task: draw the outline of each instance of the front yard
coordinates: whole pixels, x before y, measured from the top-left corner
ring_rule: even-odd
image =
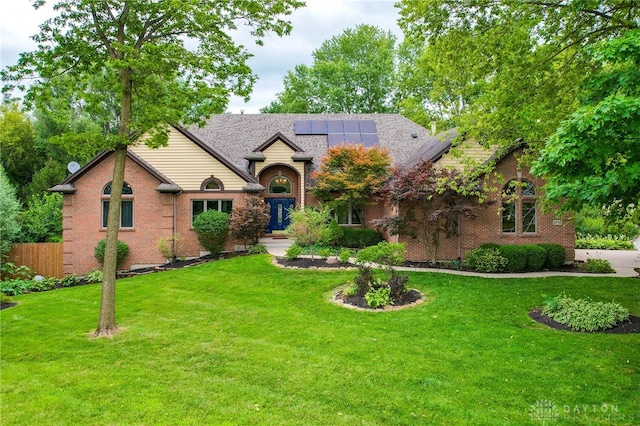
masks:
[[[587,334],[556,331],[531,321],[527,311],[563,291],[570,296],[620,302],[634,315],[640,315],[640,280],[628,278],[569,277],[495,280],[430,273],[411,273],[409,285],[425,294],[426,302],[416,307],[392,312],[361,312],[343,308],[328,302],[335,287],[354,277],[355,271],[282,270],[272,265],[270,256],[262,255],[220,261],[175,271],[118,280],[117,319],[123,331],[111,340],[89,338],[97,323],[101,286],[90,285],[13,297],[19,306],[1,311],[2,343],[1,412],[2,424],[195,424],[298,424],[302,425],[405,424],[491,425],[498,424],[637,424],[640,420],[640,335]]]

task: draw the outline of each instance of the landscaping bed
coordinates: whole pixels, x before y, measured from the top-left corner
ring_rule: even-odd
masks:
[[[587,331],[581,331],[587,333],[604,333],[617,334],[640,333],[640,317],[631,315],[628,320],[608,329],[591,332]],[[573,330],[568,326],[559,322],[558,322],[546,315],[542,314],[541,310],[537,309],[532,309],[529,313],[529,317],[530,317],[537,322],[558,330],[570,331],[579,332],[574,330]]]

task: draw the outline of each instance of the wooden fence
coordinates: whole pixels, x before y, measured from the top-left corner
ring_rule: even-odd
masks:
[[[48,277],[63,278],[63,243],[23,243],[14,245],[9,255],[8,260],[19,266],[24,265],[28,267],[36,274]]]

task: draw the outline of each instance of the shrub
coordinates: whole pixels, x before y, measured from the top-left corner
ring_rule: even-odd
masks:
[[[251,246],[250,246],[247,251],[250,254],[263,254],[268,253],[266,245],[262,244],[255,244]]]
[[[548,269],[554,270],[559,268],[565,264],[566,260],[566,249],[562,245],[549,243],[540,243],[539,246],[543,247],[546,251],[546,258],[544,263],[543,268]]]
[[[331,255],[331,249],[326,247],[324,248],[323,248],[318,251],[318,255],[323,259],[328,259]]]
[[[287,236],[295,241],[298,245],[311,245],[316,244],[322,241],[325,235],[326,225],[329,221],[329,210],[325,208],[321,210],[311,207],[299,209],[290,209],[289,214],[291,222],[286,230]]]
[[[47,291],[55,289],[58,283],[58,279],[51,277],[47,277],[49,278],[45,278],[37,280],[32,280],[29,290],[38,292]]]
[[[11,262],[0,262],[0,276],[4,279],[17,279],[30,280],[34,275],[30,268],[24,265],[18,266]]]
[[[367,247],[359,251],[356,256],[356,263],[362,264],[365,263],[376,263],[388,266],[394,266],[403,264],[406,253],[406,249],[403,243],[397,243],[381,242],[375,245]]]
[[[356,295],[358,291],[357,287],[354,282],[350,282],[347,287],[343,290],[342,294],[346,297],[351,297]]]
[[[521,246],[526,252],[526,271],[541,271],[546,260],[547,254],[546,250],[542,247],[532,244],[525,244]]]
[[[500,248],[500,244],[494,243],[485,243],[481,245],[477,248],[486,249],[498,249]]]
[[[344,230],[340,227],[334,218],[329,224],[329,225],[325,230],[323,241],[326,244],[332,246],[337,246],[341,240],[344,236]]]
[[[193,227],[203,248],[214,255],[218,255],[222,249],[226,240],[229,231],[230,221],[229,214],[215,210],[207,210],[197,215],[193,222]]]
[[[182,250],[182,238],[180,234],[176,233],[171,237],[167,238],[161,237],[158,242],[157,247],[160,252],[166,260],[171,261],[175,260],[178,255]]]
[[[465,253],[465,265],[475,271],[480,272],[492,273],[493,272],[500,272],[504,270],[508,262],[507,258],[501,256],[499,250],[496,248],[484,248],[480,247],[469,251]]]
[[[617,237],[610,235],[602,237],[598,237],[590,235],[585,235],[576,240],[576,249],[590,249],[613,250],[634,250],[635,248],[633,244],[624,237]]]
[[[356,293],[359,296],[364,296],[371,288],[371,284],[376,281],[375,275],[372,268],[367,266],[360,265],[358,268],[358,272],[354,280],[354,284],[357,290]]]
[[[369,290],[364,297],[368,305],[373,308],[383,307],[389,304],[391,304],[390,291],[389,287],[384,286],[378,288]]]
[[[616,302],[594,302],[588,299],[574,299],[561,295],[545,302],[542,313],[567,326],[576,331],[594,331],[608,329],[629,318],[629,311]]]
[[[379,232],[372,229],[348,228],[341,228],[343,231],[343,235],[335,244],[339,246],[353,248],[363,248],[377,244],[380,242],[385,241],[383,235]]]
[[[129,248],[127,244],[119,240],[118,239],[117,246],[117,250],[116,267],[119,267],[129,254]],[[102,266],[103,265],[105,252],[106,240],[102,238],[97,244],[94,250],[94,256]]]
[[[98,283],[103,281],[103,271],[97,269],[89,272],[85,274],[84,279],[89,283]]]
[[[0,303],[3,304],[11,303],[11,298],[4,294],[5,293],[0,292]]]
[[[341,263],[345,264],[349,263],[350,259],[353,255],[352,251],[348,249],[342,249],[339,254],[338,258]]]
[[[21,207],[16,194],[16,190],[10,182],[5,172],[4,167],[0,166],[0,263],[9,252],[11,250],[13,242],[17,241],[21,230],[20,223],[18,219]]]
[[[611,266],[610,262],[605,259],[600,259],[588,258],[583,266],[586,272],[591,273],[614,273],[615,271]]]
[[[401,298],[408,290],[406,285],[408,281],[408,276],[403,274],[399,274],[394,272],[388,282],[388,286],[390,291],[390,297],[393,302],[398,302]]]
[[[521,246],[517,245],[501,245],[498,250],[501,256],[507,259],[506,270],[513,272],[522,272],[526,269],[527,265],[527,250]]]
[[[22,294],[29,291],[32,285],[32,280],[28,279],[11,279],[11,280],[0,281],[0,291],[8,296],[12,296]]]
[[[79,279],[76,274],[72,274],[66,276],[59,280],[59,283],[61,287],[69,287],[77,285],[79,283]]]
[[[302,254],[303,248],[297,244],[293,244],[287,249],[285,253],[285,257],[290,260],[292,260],[296,259]]]
[[[30,242],[51,242],[62,241],[62,215],[63,199],[62,194],[56,193],[45,193],[41,194],[35,194],[30,197],[27,209],[20,214],[21,234],[20,241],[25,243]]]
[[[269,207],[262,198],[252,195],[247,197],[244,205],[233,209],[230,219],[229,231],[232,237],[241,240],[246,248],[250,245],[254,245],[258,242],[270,220],[270,216]]]

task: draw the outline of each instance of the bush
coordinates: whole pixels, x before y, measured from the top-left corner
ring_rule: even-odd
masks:
[[[250,254],[264,254],[268,253],[266,245],[262,244],[255,244],[251,246],[250,246],[247,251]]]
[[[58,283],[58,279],[51,277],[47,277],[49,278],[45,278],[38,280],[32,280],[30,289],[28,290],[39,292],[47,291],[55,289]]]
[[[609,235],[602,237],[598,237],[590,235],[586,235],[576,240],[576,249],[590,249],[613,250],[634,250],[635,248],[633,244],[624,237],[616,237]]]
[[[401,298],[408,290],[406,285],[408,281],[408,276],[403,274],[393,273],[391,277],[388,282],[388,286],[390,291],[390,297],[393,302],[398,302]]]
[[[465,253],[465,265],[475,271],[489,273],[504,271],[508,261],[506,257],[501,256],[499,250],[496,248],[484,248],[480,247],[469,251]]]
[[[351,297],[356,295],[358,291],[357,287],[354,282],[350,282],[347,287],[343,290],[342,294],[346,297]]]
[[[16,191],[10,182],[5,172],[4,168],[0,165],[0,263],[11,250],[13,242],[17,241],[21,230],[20,223],[18,219],[21,207],[16,195]]]
[[[353,255],[352,251],[348,249],[342,249],[339,254],[338,257],[339,261],[343,264],[345,264],[349,263],[350,259]]]
[[[406,253],[406,249],[403,243],[397,243],[381,242],[376,245],[367,247],[359,251],[356,256],[356,263],[360,264],[367,263],[377,263],[382,265],[391,266],[399,265],[403,264]]]
[[[341,238],[337,240],[335,244],[342,247],[357,248],[363,248],[375,245],[385,240],[384,239],[383,235],[379,232],[372,229],[348,228],[340,228],[343,230],[343,234]]]
[[[313,245],[321,242],[325,236],[326,225],[329,221],[329,210],[325,208],[321,210],[311,207],[307,207],[300,209],[290,209],[289,214],[291,222],[286,230],[287,236],[295,241],[299,245]]]
[[[522,272],[526,270],[527,264],[527,249],[521,246],[517,245],[504,245],[499,247],[499,254],[503,257],[507,259],[506,270],[513,272]]]
[[[339,243],[344,236],[344,230],[340,227],[334,218],[330,223],[328,227],[326,228],[323,240],[324,243],[331,246],[336,246],[340,245]]]
[[[207,210],[197,215],[193,222],[193,227],[203,248],[215,256],[220,253],[225,242],[229,231],[230,221],[229,214],[215,210]]]
[[[354,279],[354,283],[356,290],[357,288],[356,295],[363,297],[371,288],[371,284],[375,282],[376,278],[374,273],[371,267],[360,265],[358,268],[358,273]]]
[[[616,302],[594,302],[588,299],[572,299],[564,295],[561,295],[545,302],[542,313],[552,318],[558,322],[564,324],[577,331],[591,331],[604,330],[613,327],[629,318],[629,311]]]
[[[368,305],[373,308],[383,307],[389,304],[391,304],[390,291],[389,287],[384,286],[378,288],[369,290],[364,297]]]
[[[297,244],[293,244],[287,249],[285,253],[285,257],[290,260],[292,260],[296,259],[302,254],[303,248]]]
[[[119,240],[118,239],[117,246],[117,250],[116,267],[119,267],[129,254],[129,248],[127,244]],[[105,252],[106,240],[102,238],[97,244],[94,250],[94,256],[102,266],[103,265]]]
[[[532,244],[526,244],[522,245],[526,252],[526,271],[540,271],[542,270],[546,260],[547,254],[546,250],[542,247]]]
[[[24,265],[18,266],[11,262],[1,262],[0,271],[0,276],[3,279],[15,279],[30,280],[34,275],[33,271],[28,267]]]
[[[494,243],[485,243],[481,245],[477,248],[486,249],[498,249],[500,248],[500,244]]]
[[[77,285],[79,283],[79,279],[76,274],[72,274],[66,276],[59,280],[59,283],[61,287],[69,287]]]
[[[587,273],[614,273],[615,271],[611,266],[610,262],[605,259],[600,259],[588,258],[585,263],[583,267]]]
[[[230,219],[229,231],[232,237],[241,240],[245,247],[257,244],[270,220],[270,211],[269,207],[262,198],[255,195],[251,195],[247,197],[244,205],[233,209]]]
[[[103,277],[104,277],[103,271],[97,269],[89,272],[85,274],[84,279],[89,283],[98,283],[103,281]]]
[[[171,261],[175,260],[178,255],[182,250],[182,238],[180,234],[176,233],[171,237],[167,238],[161,237],[158,242],[157,247],[160,252],[166,260]]]
[[[32,280],[28,279],[11,279],[11,280],[0,281],[0,291],[5,294],[9,296],[13,296],[17,295],[22,294],[30,290],[32,285]]]
[[[324,248],[323,248],[318,251],[318,255],[323,259],[328,259],[331,255],[331,249],[326,247]]]
[[[546,258],[544,263],[543,268],[553,270],[558,269],[564,265],[566,261],[566,249],[562,245],[549,243],[542,243],[538,245],[546,250]]]

